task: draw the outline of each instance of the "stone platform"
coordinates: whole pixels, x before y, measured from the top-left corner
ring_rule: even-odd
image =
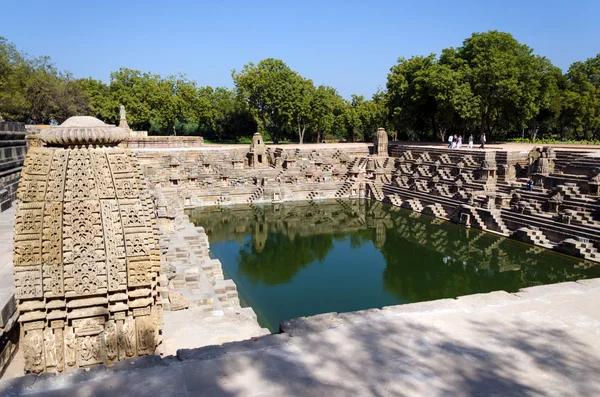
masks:
[[[189,350],[179,350],[176,356],[163,359],[151,356],[120,362],[111,367],[98,366],[87,372],[80,370],[61,375],[28,376],[0,382],[0,396],[71,396],[75,395],[112,396],[117,389],[120,395],[203,396],[348,396],[397,395],[420,396],[463,395],[520,396],[525,395],[588,396],[600,394],[600,306],[600,278],[582,281],[528,288],[513,294],[498,292],[342,314],[331,313],[282,323],[283,333],[234,343]]]

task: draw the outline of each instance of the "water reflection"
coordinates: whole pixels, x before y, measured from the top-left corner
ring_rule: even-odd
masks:
[[[600,268],[587,262],[476,230],[463,228],[440,220],[373,201],[330,201],[219,208],[202,208],[190,211],[190,220],[204,227],[210,239],[212,255],[220,259],[227,275],[235,280],[241,296],[257,311],[262,322],[273,330],[285,319],[331,311],[348,311],[401,303],[455,297],[466,294],[499,290],[514,291],[528,286],[600,276]]]

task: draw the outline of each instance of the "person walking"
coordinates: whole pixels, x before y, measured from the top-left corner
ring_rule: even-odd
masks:
[[[480,149],[481,149],[485,150],[485,146],[486,140],[485,133],[482,133],[480,137],[480,143],[481,141]]]
[[[473,136],[471,133],[468,140],[468,148],[471,149],[473,148]]]
[[[449,135],[448,140],[449,143],[448,148],[452,148],[453,142],[453,135]]]
[[[459,137],[458,135],[458,140],[457,147],[459,150],[462,146],[462,141],[463,139],[461,134]]]

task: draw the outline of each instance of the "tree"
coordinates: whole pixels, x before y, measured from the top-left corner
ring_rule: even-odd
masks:
[[[115,99],[108,85],[99,80],[96,80],[90,77],[90,78],[76,80],[75,84],[79,85],[81,90],[87,95],[89,101],[90,115],[111,124],[118,124],[119,120],[118,119],[119,114],[118,110],[120,105]]]
[[[595,138],[600,130],[600,53],[593,58],[590,58],[583,62],[576,62],[571,65],[566,75],[566,83],[564,119],[567,125],[569,125],[578,137],[583,138],[589,135]]]
[[[18,51],[15,46],[4,38],[0,36],[0,115],[9,120],[23,120],[26,113],[28,104],[26,95],[27,81],[29,73],[29,67],[24,57]]]
[[[293,104],[289,99],[294,97],[299,83],[298,74],[287,66],[283,61],[277,59],[269,58],[261,61],[256,65],[249,63],[238,73],[233,69],[232,76],[236,89],[243,100],[247,102],[256,120],[260,130],[268,133],[271,138],[276,142],[283,137],[288,137],[294,121]]]
[[[436,63],[435,54],[427,56],[417,56],[409,59],[399,58],[397,64],[391,68],[387,80],[387,106],[394,129],[405,131],[410,141],[412,132],[418,139],[422,139],[428,135],[427,131],[435,132],[437,128],[435,113],[436,113],[436,101],[428,88],[430,68]]]
[[[462,71],[464,77],[469,84],[472,95],[472,100],[476,102],[478,106],[475,114],[480,135],[486,132],[492,134],[499,121],[506,115],[502,113],[518,111],[518,120],[530,120],[536,113],[536,98],[540,86],[539,77],[535,72],[538,60],[533,54],[533,50],[526,45],[521,44],[508,33],[493,31],[483,33],[475,33],[464,41],[462,47],[445,49],[441,53],[440,63],[448,65],[453,69]]]
[[[325,135],[333,135],[343,113],[345,104],[343,99],[334,88],[327,86],[321,85],[315,89],[311,98],[310,104],[312,119],[311,129],[314,136],[315,142],[319,143]]]

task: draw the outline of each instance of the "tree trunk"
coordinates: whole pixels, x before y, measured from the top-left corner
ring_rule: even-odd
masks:
[[[300,120],[298,120],[298,128],[299,140],[299,144],[303,144],[304,137],[306,126],[306,125],[301,126]]]
[[[537,137],[537,135],[539,128],[538,128],[536,120],[534,118],[533,123],[531,136],[531,140],[534,141]]]

